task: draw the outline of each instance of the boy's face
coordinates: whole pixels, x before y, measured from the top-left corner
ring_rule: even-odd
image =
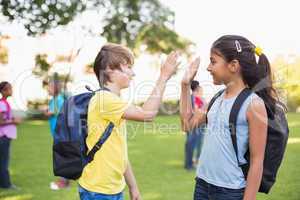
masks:
[[[231,75],[228,69],[228,65],[229,65],[223,57],[213,52],[211,52],[210,61],[211,61],[207,69],[210,73],[212,75],[214,84],[219,85],[226,83],[230,78]]]
[[[120,89],[124,89],[129,87],[131,81],[135,75],[132,69],[132,67],[127,64],[121,64],[120,66],[121,70],[118,69],[114,70],[110,77],[111,81],[112,82],[116,83],[119,87]]]
[[[47,88],[48,90],[49,95],[53,95],[54,93],[54,88],[52,83],[49,83]]]
[[[54,82],[50,82],[48,85],[48,91],[49,95],[54,96],[55,94],[55,83]]]

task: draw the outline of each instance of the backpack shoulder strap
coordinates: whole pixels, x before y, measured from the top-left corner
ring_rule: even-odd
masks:
[[[245,88],[238,96],[235,101],[232,107],[229,118],[229,127],[231,135],[231,137],[234,149],[239,166],[241,165],[238,158],[238,149],[237,142],[236,129],[237,119],[240,109],[247,98],[252,92],[249,88]]]
[[[207,112],[206,117],[206,124],[208,121],[207,115],[213,104],[216,100],[219,96],[220,97],[225,90],[226,89],[223,89],[221,90],[217,93],[215,95],[210,101],[207,108],[207,110],[206,114]]]
[[[98,141],[93,147],[89,153],[87,155],[87,159],[88,163],[92,161],[93,161],[94,157],[94,156],[98,150],[100,150],[102,146],[109,137],[111,134],[114,127],[114,125],[111,121],[106,128],[102,135]]]
[[[111,122],[110,122],[104,131],[101,137],[100,138],[93,147],[87,155],[87,161],[88,163],[92,161],[93,161],[95,153],[100,150],[102,146],[110,136],[113,130],[114,126],[115,125]],[[92,92],[93,96],[96,92],[104,90],[105,91],[110,91],[109,89],[105,87],[97,89],[98,90],[93,91],[89,88],[86,86],[87,89]]]

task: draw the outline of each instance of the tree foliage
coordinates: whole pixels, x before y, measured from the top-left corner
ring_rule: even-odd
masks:
[[[172,50],[177,49],[186,50],[191,43],[187,40],[182,38],[173,30],[174,18],[174,13],[168,8],[162,4],[157,0],[2,0],[0,4],[2,13],[5,16],[11,21],[17,20],[24,25],[29,35],[36,35],[45,33],[48,30],[56,27],[60,25],[66,25],[72,21],[78,15],[83,12],[91,10],[97,10],[103,17],[101,23],[103,27],[99,27],[99,33],[110,42],[119,43],[126,45],[137,52],[142,44],[147,46],[146,50],[152,53],[163,52],[168,53]]]
[[[285,91],[284,97],[286,101],[288,107],[290,111],[295,111],[299,106],[300,108],[300,79],[299,81],[300,73],[300,57],[294,56],[293,55],[293,59],[289,60],[283,57],[277,57],[272,64],[275,70],[276,86],[283,91]]]
[[[4,44],[4,40],[10,39],[9,38],[9,36],[3,35],[0,34],[0,64],[4,64],[3,65],[8,63],[8,49]]]

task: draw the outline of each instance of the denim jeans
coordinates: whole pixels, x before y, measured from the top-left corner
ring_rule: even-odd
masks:
[[[194,150],[196,154],[195,157],[196,155],[196,160],[198,160],[200,156],[201,152],[201,150],[203,142],[205,132],[205,128],[206,127],[202,126],[196,130],[196,141],[194,146]]]
[[[0,188],[9,188],[11,185],[9,171],[9,165],[10,147],[11,139],[8,138],[4,136],[3,136],[1,137],[0,138]]]
[[[123,196],[123,192],[119,193],[120,194],[115,194],[111,195],[98,193],[94,192],[91,192],[85,189],[80,186],[79,187],[79,192],[80,200],[124,200]]]
[[[191,169],[193,166],[193,154],[197,139],[197,136],[195,132],[193,131],[189,131],[191,132],[186,133],[186,137],[185,150],[185,162],[184,167],[187,169]]]
[[[240,189],[232,189],[215,186],[211,184],[210,184],[203,180],[199,178],[196,178],[196,184],[194,194],[194,200],[243,200],[244,190],[244,188]]]

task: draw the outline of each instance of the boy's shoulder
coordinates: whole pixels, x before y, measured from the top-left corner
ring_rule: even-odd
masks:
[[[112,103],[116,101],[126,102],[121,98],[121,97],[116,94],[113,93],[109,91],[102,90],[97,92],[96,92],[94,96],[94,98],[98,101],[105,101],[105,103]]]
[[[114,123],[115,124],[120,124],[121,120],[121,118],[128,107],[128,102],[127,102],[123,100],[117,95],[108,91],[100,91],[95,93],[95,94],[92,98],[89,104],[89,112],[93,113],[92,117],[93,116],[100,116],[104,119],[108,120]]]
[[[95,104],[101,106],[99,107],[106,109],[104,110],[109,109],[113,107],[118,107],[120,108],[126,105],[128,105],[128,103],[119,96],[109,91],[99,91],[97,92],[96,92],[94,97],[92,98],[91,103],[91,104]]]

